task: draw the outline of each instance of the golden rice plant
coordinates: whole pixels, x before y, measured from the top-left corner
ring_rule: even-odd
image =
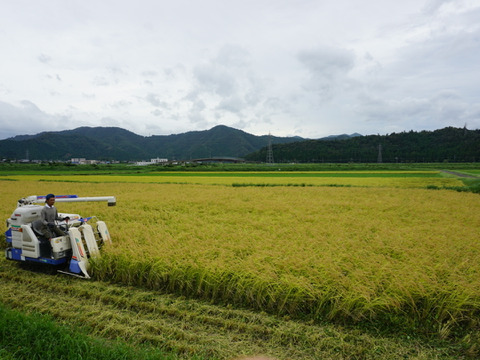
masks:
[[[80,212],[84,216],[96,215],[107,222],[114,241],[94,267],[95,277],[134,285],[138,285],[295,316],[308,316],[318,319],[336,319],[353,321],[387,319],[418,324],[423,323],[444,333],[470,318],[476,326],[480,307],[480,246],[478,242],[480,199],[477,194],[417,189],[375,187],[235,187],[203,185],[154,184],[126,182],[110,183],[21,182],[21,196],[37,193],[77,193],[82,196],[117,195],[117,206],[112,208],[95,203],[57,205],[62,212]],[[4,216],[19,194],[18,183],[5,182],[0,195]]]

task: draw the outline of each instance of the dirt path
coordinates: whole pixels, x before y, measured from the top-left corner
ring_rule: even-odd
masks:
[[[466,178],[479,178],[479,177],[472,175],[458,172],[447,170],[440,170],[444,173],[445,173],[456,176]]]

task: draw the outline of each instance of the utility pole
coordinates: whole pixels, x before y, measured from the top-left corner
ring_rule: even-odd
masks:
[[[269,132],[269,139],[268,143],[267,152],[266,163],[268,164],[272,164],[274,163],[273,152],[271,140],[271,135]]]
[[[383,145],[379,144],[378,149],[378,156],[377,161],[378,163],[382,163],[383,162],[382,155],[382,146]]]

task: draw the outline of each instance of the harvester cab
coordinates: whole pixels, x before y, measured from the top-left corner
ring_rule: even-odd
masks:
[[[65,234],[49,239],[45,238],[36,228],[35,224],[39,222],[43,205],[38,205],[45,202],[46,197],[33,195],[19,200],[16,208],[8,220],[6,234],[7,247],[5,253],[7,259],[29,263],[39,263],[48,264],[57,268],[60,272],[84,278],[90,278],[89,272],[89,259],[100,256],[99,249],[106,243],[111,243],[111,238],[105,222],[100,221],[93,216],[85,218],[77,214],[58,213],[59,217],[69,219],[57,222],[57,227]],[[75,195],[57,195],[55,198],[56,202],[77,202],[106,201],[110,207],[116,205],[116,200],[115,196],[93,197],[79,197]]]

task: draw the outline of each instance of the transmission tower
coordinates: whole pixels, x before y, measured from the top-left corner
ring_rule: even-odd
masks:
[[[382,157],[382,146],[383,145],[379,144],[378,151],[378,157],[377,161],[378,163],[382,163],[383,162]]]
[[[272,164],[274,163],[273,152],[271,140],[271,134],[269,134],[269,139],[268,143],[267,152],[266,163],[268,164]]]

